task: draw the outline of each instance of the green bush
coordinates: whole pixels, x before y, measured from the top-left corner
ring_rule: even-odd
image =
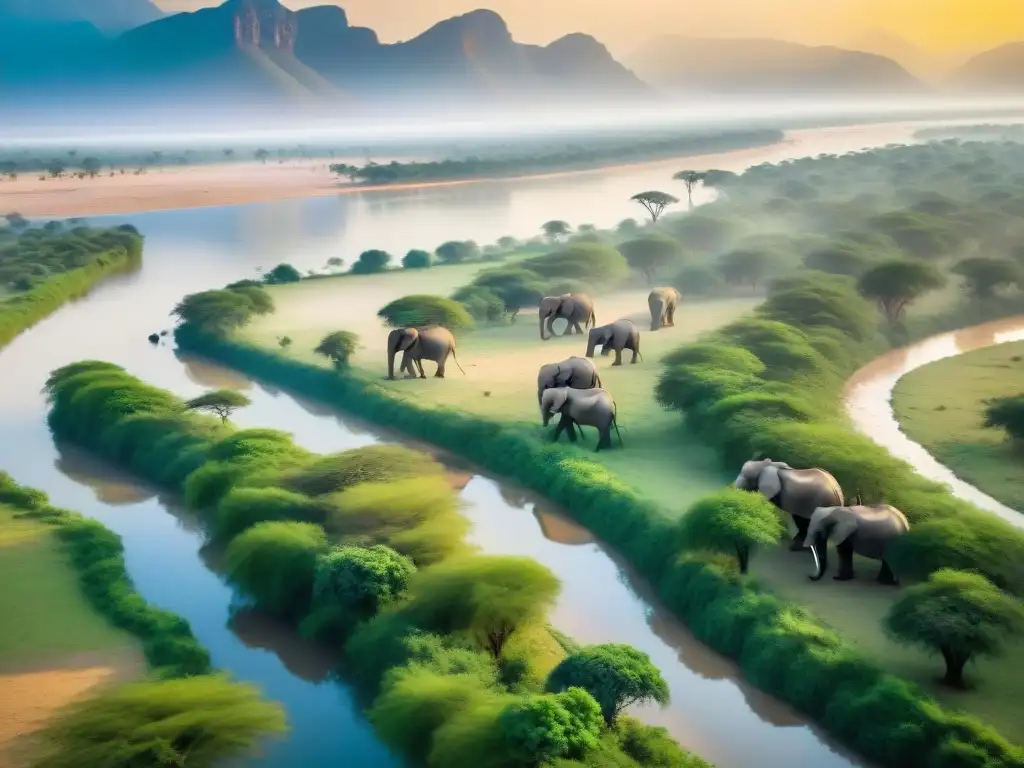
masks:
[[[378,545],[370,548],[343,547],[332,550],[318,559],[313,586],[313,603],[316,608],[339,606],[357,615],[371,616],[403,594],[416,570],[412,561],[386,546]]]
[[[425,295],[410,295],[391,302],[376,313],[391,327],[396,328],[430,325],[434,324],[443,326],[451,330],[469,329],[473,327],[473,319],[462,305],[456,301],[439,296]]]
[[[525,765],[533,765],[565,757],[578,759],[597,746],[603,722],[600,707],[590,694],[580,688],[571,688],[561,694],[533,696],[508,706],[498,718],[501,731],[511,754]]]
[[[379,483],[444,473],[443,467],[428,454],[398,445],[381,444],[369,446],[320,457],[281,476],[281,483],[286,487],[308,496],[320,496],[349,488],[364,483]]]
[[[522,268],[537,274],[547,282],[551,283],[561,280],[575,280],[596,286],[612,285],[628,275],[629,266],[624,256],[612,247],[595,244],[575,244],[549,254],[527,259],[519,264]]]
[[[241,487],[231,489],[220,500],[209,526],[212,537],[217,541],[227,542],[253,526],[265,522],[292,522],[323,523],[325,513],[323,507],[304,495],[273,487],[253,488]]]

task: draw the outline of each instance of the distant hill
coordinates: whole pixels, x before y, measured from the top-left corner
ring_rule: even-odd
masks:
[[[947,78],[949,74],[970,57],[970,52],[935,52],[924,49],[894,34],[878,29],[869,29],[850,39],[844,46],[850,50],[876,54],[896,61],[915,76],[929,81],[938,82]]]
[[[115,34],[162,18],[165,14],[149,0],[0,0],[0,17],[9,16],[38,21],[57,22],[87,22],[104,33]]]
[[[923,84],[895,61],[879,55],[827,46],[815,47],[768,39],[719,39],[666,36],[654,39],[627,59],[627,63],[641,77],[653,85],[679,93],[711,93],[741,95],[781,94],[836,95],[900,93],[924,90]]]
[[[957,89],[975,92],[1014,92],[1019,94],[1024,86],[1024,41],[1006,44],[974,56],[952,73],[949,79],[949,85]]]

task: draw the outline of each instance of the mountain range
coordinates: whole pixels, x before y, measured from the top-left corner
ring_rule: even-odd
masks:
[[[230,0],[195,12],[166,15],[149,0],[0,0],[0,97],[20,105],[100,106],[129,104],[137,109],[152,104],[234,109],[245,104],[262,108],[301,104],[349,108],[387,105],[449,107],[538,103],[643,102],[679,94],[843,96],[924,93],[928,87],[899,62],[923,54],[905,41],[882,33],[866,33],[857,50],[828,46],[808,46],[775,40],[656,37],[621,63],[594,37],[571,33],[543,47],[515,42],[504,20],[493,11],[479,10],[439,22],[412,40],[383,44],[373,30],[351,25],[343,8],[329,4],[292,12],[276,0]],[[1018,87],[1024,80],[1024,43],[1009,45],[974,57],[948,77],[948,85],[976,92]]]

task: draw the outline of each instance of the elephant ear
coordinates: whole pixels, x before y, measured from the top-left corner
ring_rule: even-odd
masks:
[[[564,368],[560,365],[556,370],[554,380],[557,387],[564,387],[568,386],[573,372],[571,368]]]
[[[768,499],[771,500],[782,491],[782,482],[779,473],[779,467],[769,465],[763,469],[758,478],[758,491]]]
[[[831,538],[835,545],[840,545],[854,533],[855,533],[858,527],[858,519],[855,513],[847,507],[838,507],[835,512],[836,523],[833,529]]]
[[[419,338],[419,331],[415,328],[408,328],[404,330],[403,336],[399,345],[399,349],[403,351],[409,350],[416,342]]]
[[[574,314],[576,304],[575,300],[567,296],[562,299],[558,309],[560,315],[567,316]]]

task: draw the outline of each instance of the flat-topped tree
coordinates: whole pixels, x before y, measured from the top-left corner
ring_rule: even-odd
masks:
[[[556,242],[562,237],[569,235],[572,230],[571,226],[565,221],[557,220],[551,220],[542,225],[542,229],[546,237],[552,242]]]
[[[883,262],[862,274],[857,285],[858,291],[864,298],[874,301],[890,324],[895,324],[901,319],[906,306],[916,299],[928,292],[942,287],[946,280],[934,265],[916,260],[901,259]]]
[[[674,180],[682,181],[685,185],[687,192],[689,209],[693,209],[692,191],[706,180],[706,173],[690,170],[685,170],[676,173],[673,177]]]
[[[249,406],[251,402],[249,398],[236,391],[223,389],[206,393],[186,402],[186,407],[191,410],[201,410],[213,413],[220,417],[224,424],[237,409]]]
[[[1010,260],[986,257],[972,257],[960,261],[953,265],[950,271],[964,278],[966,291],[974,298],[983,299],[993,297],[1000,288],[1008,288],[1012,286],[1024,286],[1024,266],[1019,266]]]
[[[621,243],[617,249],[623,254],[631,268],[642,273],[650,285],[655,274],[660,270],[671,265],[681,258],[681,250],[679,242],[670,237],[659,235],[654,235],[631,240]]]
[[[667,207],[679,202],[679,199],[667,193],[652,190],[639,193],[631,197],[630,199],[640,204],[647,209],[652,218],[652,223],[656,223],[658,219]]]

